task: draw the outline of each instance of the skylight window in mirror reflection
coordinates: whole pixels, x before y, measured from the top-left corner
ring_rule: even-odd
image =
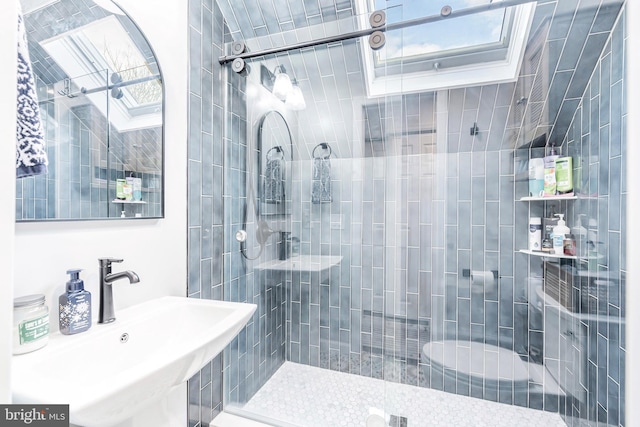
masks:
[[[386,49],[380,50],[377,54],[378,63],[401,59],[418,59],[436,54],[460,52],[504,43],[511,10],[503,8],[496,9],[467,16],[456,17],[394,31],[387,31]],[[446,0],[441,1],[409,0],[394,1],[380,0],[369,0],[369,11],[380,10],[385,10],[388,24],[406,21],[429,16],[440,15],[442,9],[445,5],[451,7],[453,11],[498,2],[486,0]]]
[[[111,124],[121,131],[159,126],[162,121],[162,82],[156,78],[158,71],[155,62],[150,63],[145,56],[146,49],[137,45],[116,15],[110,15],[64,33],[41,41],[40,44],[68,76],[74,76],[74,83],[78,90],[86,90],[88,99],[106,116],[110,117]],[[110,85],[119,82],[126,83],[117,89],[120,93],[110,98],[109,111],[103,97],[102,91]]]
[[[76,34],[76,37],[85,37],[93,46],[100,56],[93,59],[94,65],[98,59],[103,61],[111,72],[117,72],[124,82],[153,75],[152,70],[148,67],[147,62],[136,45],[114,15],[105,19],[96,21],[86,26]],[[135,85],[124,88],[133,98],[130,108],[138,105],[161,102],[162,90],[160,83],[156,80],[150,80],[141,85]],[[108,38],[104,35],[108,34]]]
[[[70,76],[98,74],[104,77],[103,71],[108,70],[109,74],[118,73],[124,82],[146,77],[153,76],[154,72],[136,44],[116,17],[112,15],[41,42],[41,44],[63,69]],[[162,88],[160,82],[154,79],[135,85],[121,88],[126,95],[122,100],[131,115],[136,115],[134,109],[143,105],[160,103],[162,98]],[[106,82],[99,79],[91,83],[86,83],[87,89],[104,86]]]

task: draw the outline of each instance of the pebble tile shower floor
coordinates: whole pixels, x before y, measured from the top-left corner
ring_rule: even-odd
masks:
[[[293,363],[287,361],[242,409],[253,414],[305,427],[364,427],[370,413],[386,409],[387,414],[408,418],[408,427],[515,427],[519,426],[534,427],[567,427],[558,414],[492,402],[418,387],[386,382],[380,380]]]

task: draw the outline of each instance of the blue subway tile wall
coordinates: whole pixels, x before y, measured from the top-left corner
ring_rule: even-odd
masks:
[[[270,377],[284,361],[285,353],[284,309],[286,300],[281,274],[264,271],[253,271],[251,262],[244,259],[238,250],[239,245],[234,237],[237,230],[256,226],[252,218],[246,225],[244,219],[247,203],[247,106],[244,77],[230,72],[226,81],[222,76],[228,71],[216,60],[222,55],[224,43],[230,40],[228,29],[216,2],[195,0],[189,0],[189,124],[188,147],[188,297],[255,303],[258,307],[255,315],[224,352],[206,365],[203,370],[189,380],[188,394],[189,408],[188,427],[205,427],[222,409],[223,401],[230,405],[248,400]],[[274,245],[268,244],[264,253],[272,257],[277,256]],[[246,252],[252,257],[260,251],[260,246],[249,246]]]
[[[568,209],[568,223],[576,233],[578,254],[586,258],[587,268],[579,270],[583,279],[573,282],[572,291],[583,303],[577,315],[560,319],[561,330],[577,331],[573,336],[565,334],[548,338],[560,341],[559,352],[548,356],[558,360],[561,385],[567,389],[576,391],[574,398],[561,413],[569,426],[624,425],[624,365],[625,347],[623,338],[625,317],[624,294],[626,275],[625,254],[626,190],[623,186],[626,158],[624,157],[626,141],[622,136],[622,125],[626,120],[625,100],[623,95],[626,82],[624,70],[626,57],[625,46],[626,34],[624,9],[606,44],[579,104],[562,148],[574,161],[575,192],[580,196]]]
[[[332,269],[327,277],[292,277],[291,286],[302,289],[320,288],[320,300],[315,304],[311,293],[307,310],[304,306],[304,291],[291,295],[287,360],[363,375],[418,385],[556,412],[568,407],[562,393],[542,393],[546,379],[533,379],[525,393],[506,386],[496,391],[487,386],[468,386],[429,365],[420,355],[422,346],[429,341],[452,339],[459,341],[454,357],[462,360],[473,340],[515,351],[522,359],[540,367],[545,359],[557,375],[561,363],[553,346],[545,356],[545,314],[538,309],[538,291],[542,283],[541,264],[531,257],[513,251],[528,247],[524,226],[532,213],[541,214],[541,208],[514,201],[528,190],[526,181],[513,183],[520,171],[514,147],[524,146],[541,132],[550,134],[559,144],[581,100],[566,98],[567,88],[575,69],[565,76],[554,73],[560,55],[554,59],[549,44],[577,42],[548,37],[549,21],[532,36],[527,64],[518,83],[449,90],[435,94],[410,95],[367,105],[365,115],[365,159],[333,160],[333,185],[350,191],[341,193],[340,204],[314,205],[309,200],[310,176],[300,174],[293,205],[303,204],[293,215],[293,235],[299,235],[306,253],[343,256],[341,265]],[[425,129],[429,124],[429,118],[445,112],[449,123],[447,138],[432,158],[418,146],[403,162],[393,158],[375,158],[394,151],[393,145],[380,146],[380,129],[396,124],[391,133],[400,134],[412,130],[396,113],[409,115],[418,105],[426,107],[415,121]],[[483,288],[463,271],[496,272],[499,280]],[[569,19],[567,30],[591,22],[601,13],[597,9]],[[487,133],[469,137],[466,128],[475,121],[492,124]],[[318,313],[320,326],[313,329],[313,319],[302,321],[298,311]],[[436,108],[438,96],[446,97],[447,111]],[[597,57],[579,73],[591,74]],[[301,160],[298,169],[307,172],[313,165]],[[312,335],[302,337],[298,331],[308,327]],[[409,193],[410,183],[420,183]],[[405,110],[393,109],[402,104]],[[418,243],[409,243],[419,236]]]
[[[220,12],[214,1],[190,0],[188,4],[189,10],[189,117],[188,152],[188,284],[187,293],[189,297],[223,300],[223,220],[223,183],[222,168],[224,164],[222,130],[224,126],[222,113],[224,104],[221,94],[222,81],[221,77],[222,69],[219,63],[213,59],[221,54],[225,31]],[[205,365],[203,369],[188,381],[188,427],[206,427],[222,409],[223,395],[222,375],[224,358],[220,355]]]
[[[621,330],[590,330],[593,354],[586,366],[596,383],[579,385],[593,394],[582,408],[580,399],[562,399],[558,393],[541,393],[546,381],[534,376],[525,390],[503,382],[496,390],[486,384],[466,383],[453,371],[436,369],[422,355],[422,346],[429,342],[447,339],[459,341],[449,357],[468,364],[471,341],[491,344],[514,351],[532,366],[532,375],[547,361],[563,387],[575,383],[564,349],[549,348],[549,309],[538,310],[541,263],[516,250],[527,247],[526,228],[530,214],[541,214],[543,208],[514,201],[527,191],[526,182],[513,182],[522,169],[519,147],[543,134],[558,145],[580,128],[581,149],[600,153],[601,131],[591,120],[602,106],[582,97],[622,2],[550,1],[539,4],[523,67],[517,82],[398,96],[368,103],[361,115],[353,113],[365,90],[359,62],[344,59],[359,56],[357,42],[286,53],[277,58],[293,73],[307,97],[308,109],[299,113],[298,154],[293,169],[291,232],[300,239],[301,254],[342,256],[341,264],[321,273],[251,271],[241,257],[233,234],[243,226],[243,210],[247,203],[245,154],[251,148],[244,79],[234,74],[223,85],[222,69],[216,62],[224,43],[241,30],[225,30],[218,6],[190,0],[190,89],[189,186],[189,295],[257,302],[257,314],[214,366],[190,381],[190,426],[204,425],[221,407],[223,389],[228,402],[244,404],[284,360],[561,413],[588,419],[588,410],[601,418],[615,417],[612,406],[623,389],[609,386],[623,378],[602,370],[597,350],[611,349],[609,341],[597,337],[622,336]],[[327,136],[337,155],[332,161],[333,204],[311,203],[311,151]],[[593,231],[620,249],[624,243],[624,215],[600,214],[598,202],[585,204],[596,220]],[[609,166],[624,169],[623,148],[611,143],[625,138],[613,125],[626,119],[616,112],[612,98],[606,155],[613,159]],[[589,162],[580,179],[598,186],[606,171],[599,162]],[[610,60],[611,97],[624,93],[618,62]],[[620,187],[620,206],[623,211],[625,183],[608,177],[607,198]],[[486,286],[473,280],[471,272],[497,272]],[[379,136],[408,133],[403,149]],[[316,118],[332,117],[341,116],[327,132]],[[272,28],[248,21],[258,37]],[[612,312],[625,312],[623,302],[604,304]],[[351,121],[364,126],[364,135],[352,135]],[[212,383],[222,369],[226,378],[224,386]],[[597,143],[582,136],[597,128]],[[212,45],[208,40],[208,22],[213,22]],[[474,122],[480,127],[478,135],[468,134]],[[624,252],[619,249],[618,265],[624,267]],[[581,124],[571,123],[578,107]],[[300,24],[295,16],[278,22]],[[624,45],[614,33],[611,46]],[[318,20],[332,17],[317,11]],[[275,248],[267,248],[269,258],[275,256]],[[597,388],[612,392],[602,397]],[[587,353],[570,352],[577,359]]]

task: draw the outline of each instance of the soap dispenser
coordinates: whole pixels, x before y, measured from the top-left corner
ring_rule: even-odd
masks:
[[[59,296],[59,327],[62,334],[69,335],[87,331],[91,326],[92,317],[91,314],[91,294],[84,289],[84,282],[79,277],[80,269],[71,269],[66,272],[71,276],[69,281],[66,282],[66,293]]]
[[[564,218],[564,214],[554,214],[559,217],[558,223],[553,229],[553,237],[552,235],[553,243],[553,247],[555,254],[563,255],[564,251],[564,247],[563,242],[566,236],[570,235],[570,229],[566,225]]]

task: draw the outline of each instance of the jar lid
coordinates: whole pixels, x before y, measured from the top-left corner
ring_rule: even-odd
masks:
[[[35,294],[14,298],[14,308],[28,307],[30,306],[43,305],[45,302],[45,295],[41,294]]]

